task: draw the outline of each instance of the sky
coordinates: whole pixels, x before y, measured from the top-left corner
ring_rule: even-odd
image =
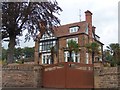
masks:
[[[68,23],[72,23],[80,21],[80,15],[81,17],[81,21],[85,21],[85,14],[84,12],[88,10],[89,10],[93,13],[92,18],[93,27],[94,25],[96,28],[96,33],[99,37],[100,35],[100,41],[106,45],[104,45],[104,49],[111,43],[117,43],[118,41],[118,4],[119,0],[103,0],[105,1],[101,0],[57,0],[57,1],[59,5],[62,9],[63,10],[58,17],[61,21],[61,25],[68,24]],[[26,46],[33,47],[34,45],[34,41],[33,43],[32,38],[30,42],[28,42],[24,43],[24,39],[25,38],[21,37],[20,47],[28,47]],[[6,49],[7,47],[7,43],[4,43],[3,45]],[[19,47],[18,45],[17,47]]]

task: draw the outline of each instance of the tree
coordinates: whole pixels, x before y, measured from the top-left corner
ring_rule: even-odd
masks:
[[[100,52],[99,47],[99,45],[95,42],[90,43],[86,44],[86,48],[88,49],[88,52],[92,53],[92,63],[94,63],[94,58],[95,54],[98,54]]]
[[[107,49],[112,56],[111,63],[112,66],[115,66],[120,64],[120,59],[119,61],[120,57],[120,45],[117,43],[111,43],[108,47],[107,45]]]
[[[107,50],[104,50],[103,54],[104,60],[111,61],[112,60],[112,56],[109,50],[105,49]]]
[[[17,59],[15,60],[21,59],[23,53],[23,49],[19,47],[18,48],[14,48],[14,59]]]
[[[8,63],[12,63],[13,59],[14,52],[13,48],[19,43],[19,37],[23,35],[23,31],[26,30],[28,31],[26,35],[25,36],[25,41],[29,41],[31,36],[32,36],[34,40],[37,39],[37,34],[40,32],[42,36],[46,30],[52,30],[52,27],[58,25],[56,24],[60,24],[60,20],[54,15],[60,13],[58,12],[63,10],[58,6],[58,3],[54,0],[53,1],[45,2],[3,2],[2,5],[2,30],[1,28],[2,34],[2,39],[9,42],[8,47],[8,53],[7,57]],[[45,31],[39,26],[40,22],[44,22],[44,27],[46,27]]]
[[[69,56],[69,62],[70,62],[74,61],[72,59],[72,52],[74,51],[76,54],[79,50],[79,46],[76,41],[72,40],[68,40],[68,44],[67,42],[68,46],[67,48],[66,46],[66,49],[69,53],[70,58]]]
[[[7,58],[7,50],[2,47],[2,60],[6,60]]]
[[[34,56],[34,48],[32,47],[26,47],[23,49],[23,53],[25,57],[26,58],[33,58]]]

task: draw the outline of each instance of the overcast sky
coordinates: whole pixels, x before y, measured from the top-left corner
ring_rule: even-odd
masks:
[[[81,21],[84,21],[85,20],[85,16],[84,12],[87,10],[89,10],[93,13],[92,18],[93,27],[94,25],[96,28],[96,33],[99,37],[100,35],[100,41],[105,44],[104,47],[105,49],[106,45],[107,45],[111,43],[117,43],[118,41],[118,4],[119,0],[57,0],[59,5],[63,10],[60,14],[59,18],[61,21],[62,26],[64,24],[72,23],[80,21],[80,19],[79,15],[81,15]],[[24,41],[23,39],[20,45],[22,47],[30,46],[30,47],[34,46],[34,42],[31,41],[31,42],[24,43]],[[7,43],[3,45],[3,46],[7,47]],[[81,9],[81,14],[80,12]]]

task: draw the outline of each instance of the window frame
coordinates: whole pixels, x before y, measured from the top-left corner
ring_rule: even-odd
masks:
[[[75,26],[69,27],[69,33],[74,33],[79,31],[80,27],[81,26],[76,25],[78,26]]]

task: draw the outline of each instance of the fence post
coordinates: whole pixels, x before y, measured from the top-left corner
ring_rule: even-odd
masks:
[[[43,86],[43,67],[40,65],[35,65],[34,68],[34,87],[39,88]]]

